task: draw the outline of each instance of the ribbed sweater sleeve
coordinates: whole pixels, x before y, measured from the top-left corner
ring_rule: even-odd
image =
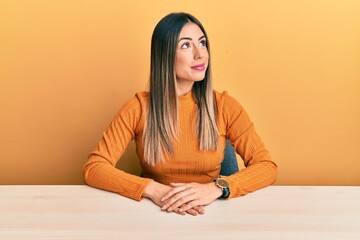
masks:
[[[223,114],[226,125],[226,133],[228,140],[229,138],[236,151],[244,161],[245,168],[238,172],[228,177],[222,176],[228,180],[230,185],[230,194],[229,198],[231,198],[246,194],[267,186],[275,182],[277,173],[277,167],[261,139],[255,130],[253,122],[250,119],[247,113],[237,100],[230,96],[225,91],[224,94],[225,100],[223,103]]]
[[[146,186],[151,180],[126,173],[114,167],[133,138],[140,121],[142,112],[139,98],[135,97],[123,105],[123,106],[116,115],[107,130],[103,133],[103,137],[99,142],[96,150],[90,153],[87,161],[83,169],[84,181],[89,185],[98,188],[118,193],[122,195],[139,201]]]

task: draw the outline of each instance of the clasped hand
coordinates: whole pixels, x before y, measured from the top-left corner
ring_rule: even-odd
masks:
[[[164,211],[173,212],[184,215],[187,213],[192,215],[205,214],[204,206],[208,205],[217,199],[222,193],[221,189],[214,184],[216,183],[207,183],[203,184],[197,183],[173,183],[168,186],[158,183],[152,181],[144,193],[144,197],[148,197]]]

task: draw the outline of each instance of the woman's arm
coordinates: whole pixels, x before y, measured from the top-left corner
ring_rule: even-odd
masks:
[[[98,188],[118,193],[124,196],[137,200],[141,200],[141,196],[147,184],[153,180],[126,173],[116,168],[115,165],[125,151],[128,145],[134,137],[140,121],[142,113],[142,109],[140,100],[138,96],[136,96],[126,103],[124,105],[115,116],[108,129],[103,134],[103,136],[99,142],[95,151],[91,152],[83,170],[84,181],[89,185]]]
[[[109,127],[104,133],[95,151],[91,152],[87,161],[83,169],[84,181],[89,185],[101,189],[118,193],[123,196],[137,200],[141,200],[143,196],[150,199],[159,206],[162,206],[160,199],[173,188],[156,182],[151,179],[143,178],[127,173],[116,168],[115,165],[125,151],[126,148],[133,138],[138,130],[142,112],[140,101],[137,96],[126,103],[120,110],[111,123]],[[193,208],[189,208],[186,212],[193,215],[201,214],[205,211],[200,205]],[[175,209],[176,213],[185,214],[179,212]]]
[[[248,115],[241,105],[233,98],[228,96],[226,92],[221,95],[226,100],[220,101],[219,110],[222,116],[226,130],[226,135],[234,146],[238,154],[242,157],[246,168],[230,176],[220,176],[229,181],[230,195],[228,198],[237,197],[254,191],[272,184],[276,180],[277,170],[277,166],[271,157],[260,137],[256,132],[253,124]],[[164,205],[163,210],[170,211],[186,202],[186,207],[182,209],[186,211],[187,207],[191,207],[200,204],[206,205],[209,204],[221,196],[221,190],[214,183],[204,184],[191,183],[189,184],[172,184],[175,188],[165,195],[163,199]]]
[[[226,100],[224,101],[223,112],[226,125],[226,133],[228,140],[229,138],[236,151],[244,161],[245,168],[234,174],[229,176],[221,176],[229,181],[230,189],[230,194],[229,198],[237,197],[257,190],[270,185],[275,182],[277,174],[277,166],[261,139],[261,138],[255,130],[254,125],[244,108],[239,104],[237,100],[225,93]]]

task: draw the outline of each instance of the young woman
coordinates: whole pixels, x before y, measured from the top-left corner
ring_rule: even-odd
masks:
[[[121,108],[100,141],[95,151],[91,152],[83,170],[85,182],[90,186],[119,193],[123,196],[138,200],[149,198],[164,211],[195,215],[204,213],[204,207],[218,199],[227,199],[240,196],[272,184],[276,179],[277,167],[254,128],[253,124],[242,106],[226,92],[220,93],[213,90],[212,86],[209,44],[208,37],[201,23],[192,15],[185,13],[173,13],[164,17],[154,29],[151,46],[151,71],[149,92],[139,92]],[[131,175],[114,167],[128,145],[134,138],[142,170],[143,177]],[[219,176],[220,167],[224,154],[224,148],[228,138],[242,159],[246,168],[229,176]]]

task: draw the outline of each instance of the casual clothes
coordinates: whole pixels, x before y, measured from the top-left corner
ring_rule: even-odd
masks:
[[[168,185],[172,183],[209,183],[219,176],[220,168],[224,155],[224,147],[228,138],[237,152],[243,159],[245,168],[236,173],[229,176],[221,176],[228,180],[230,187],[230,198],[240,196],[272,184],[276,180],[277,167],[254,128],[253,124],[245,111],[238,101],[225,92],[220,93],[214,92],[217,108],[217,123],[220,136],[219,141],[219,147],[217,151],[200,151],[198,138],[196,132],[197,104],[190,92],[184,96],[179,96],[179,135],[173,142],[174,154],[163,162],[152,166],[143,161],[143,147],[142,140],[145,121],[147,115],[145,111],[149,101],[149,92],[141,92],[123,105],[103,135],[95,151],[90,153],[89,158],[84,167],[84,174],[85,182],[94,187],[118,193],[122,195],[139,201],[146,186],[152,180]],[[129,144],[135,138],[137,154],[139,156],[143,177],[136,176],[117,169],[115,166]]]

